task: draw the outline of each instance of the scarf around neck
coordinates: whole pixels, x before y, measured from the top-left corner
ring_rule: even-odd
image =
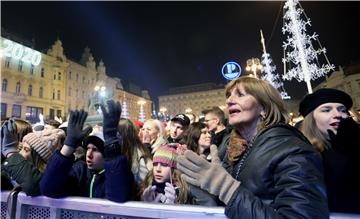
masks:
[[[233,163],[239,160],[241,156],[248,148],[248,142],[235,130],[237,129],[234,129],[231,131],[229,143],[227,147],[227,156],[229,161]]]

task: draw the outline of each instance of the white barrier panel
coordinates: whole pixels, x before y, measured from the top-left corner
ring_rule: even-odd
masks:
[[[16,208],[16,213],[14,218],[21,219],[29,218],[30,219],[63,219],[84,218],[99,219],[116,219],[149,218],[167,218],[171,219],[180,218],[190,218],[194,219],[203,218],[226,218],[223,207],[209,207],[189,205],[174,205],[156,204],[141,202],[129,202],[121,204],[102,199],[92,199],[80,197],[71,197],[60,199],[54,199],[43,196],[35,197],[26,196],[25,193],[20,192],[14,200],[17,201]],[[9,205],[7,204],[8,196],[13,194],[7,191],[1,191],[1,219],[9,218]],[[330,219],[360,219],[360,215],[356,214],[332,213],[331,212]]]
[[[208,207],[189,205],[178,205],[156,204],[141,202],[128,202],[121,204],[102,199],[92,199],[80,197],[71,197],[60,199],[54,199],[42,196],[38,197],[31,197],[27,196],[23,193],[19,193],[17,198],[16,217],[18,219],[28,218],[35,219],[35,218],[48,219],[63,218],[61,219],[84,218],[118,219],[129,218],[177,218],[181,219],[188,218],[205,218],[203,219],[213,218],[222,219],[227,218],[224,214],[224,207]]]
[[[1,191],[1,219],[3,219],[7,218],[7,212],[8,208],[7,204],[7,200],[10,193],[10,191]]]

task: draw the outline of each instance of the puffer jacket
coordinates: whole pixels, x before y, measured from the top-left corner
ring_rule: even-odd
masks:
[[[25,160],[23,156],[18,153],[14,153],[13,155],[7,158],[2,165],[2,171],[19,185],[26,194],[30,196],[37,196],[41,195],[39,187],[39,183],[41,179],[42,174],[31,161]]]
[[[129,200],[131,195],[132,190],[133,176],[128,165],[127,158],[120,155],[112,160],[105,160],[104,170],[97,173],[88,169],[84,161],[78,161],[74,163],[74,156],[68,157],[62,155],[58,149],[50,159],[46,170],[40,182],[40,190],[43,195],[55,198],[59,198],[69,196],[77,196],[97,198],[105,198],[112,201],[119,202],[124,202]]]
[[[233,195],[225,209],[225,214],[230,218],[310,218],[329,218],[329,212],[327,203],[326,190],[323,177],[323,170],[321,157],[319,153],[314,150],[312,146],[304,136],[296,129],[288,125],[275,125],[260,132],[255,138],[253,143],[237,162],[231,164],[226,155],[223,161],[223,165],[231,175],[241,183],[238,189]]]

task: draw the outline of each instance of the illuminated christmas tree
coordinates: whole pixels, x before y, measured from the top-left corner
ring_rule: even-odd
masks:
[[[312,44],[312,40],[318,40],[318,35],[315,33],[311,36],[306,33],[306,26],[311,26],[310,19],[306,17],[304,11],[297,0],[287,0],[284,6],[285,13],[283,18],[284,20],[282,31],[284,35],[288,34],[286,41],[283,42],[283,47],[286,52],[286,57],[282,58],[284,63],[292,63],[293,67],[283,74],[283,79],[290,80],[295,77],[300,82],[305,81],[308,89],[308,93],[312,93],[311,81],[325,75],[330,71],[334,69],[334,65],[330,64],[325,54],[326,52],[325,48],[321,48],[316,50]],[[318,64],[318,55],[322,53],[325,55],[327,64],[320,66]],[[303,16],[305,20],[302,19]]]
[[[262,63],[263,67],[261,70],[262,74],[261,79],[269,81],[276,89],[278,89],[281,95],[282,99],[290,99],[290,97],[284,89],[283,84],[280,77],[279,76],[275,71],[276,71],[276,66],[274,65],[269,53],[266,52],[265,41],[264,37],[263,36],[262,30],[260,30],[261,37],[261,41],[263,48],[263,52],[261,60],[261,65]]]
[[[139,121],[144,122],[145,122],[145,114],[143,105],[145,104],[140,104],[139,120]]]
[[[126,101],[125,94],[124,92],[124,99],[122,103],[122,109],[121,118],[124,118],[129,119],[129,114]]]

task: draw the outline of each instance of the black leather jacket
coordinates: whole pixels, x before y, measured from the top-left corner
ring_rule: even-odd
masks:
[[[231,165],[226,155],[224,159],[224,166],[233,177],[241,182],[240,186],[237,191],[232,197],[225,209],[225,214],[230,218],[314,218],[318,219],[323,218],[329,218],[329,213],[326,194],[326,190],[324,182],[321,156],[298,130],[288,125],[276,125],[262,131],[258,134],[249,150],[241,157],[239,161]]]

